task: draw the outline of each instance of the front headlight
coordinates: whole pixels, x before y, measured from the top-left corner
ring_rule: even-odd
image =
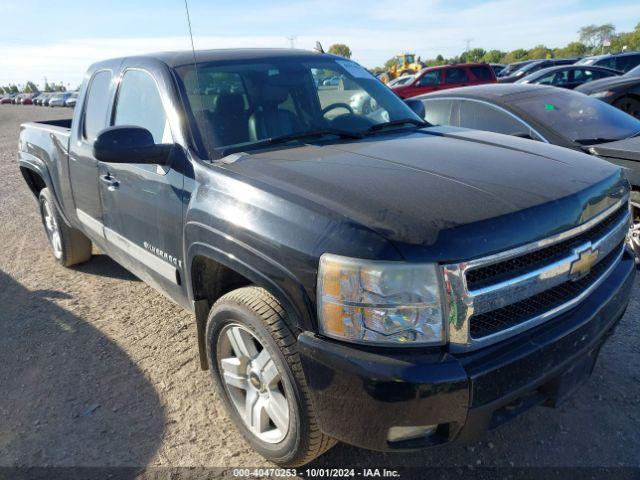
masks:
[[[611,91],[599,91],[601,92],[596,92],[589,95],[595,98],[605,98],[609,96],[611,96],[615,94],[615,92]]]
[[[325,253],[320,258],[318,277],[318,314],[320,331],[326,336],[359,343],[409,345],[438,345],[444,343],[443,313],[438,267],[434,264],[412,264],[396,262],[359,260]]]

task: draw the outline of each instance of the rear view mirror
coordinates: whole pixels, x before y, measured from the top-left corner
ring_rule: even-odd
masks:
[[[108,163],[158,164],[162,165],[167,164],[172,145],[162,144],[155,144],[152,134],[146,129],[140,127],[123,125],[110,127],[100,131],[93,145],[93,154],[97,160]]]
[[[419,100],[411,99],[407,99],[409,100],[405,100],[406,105],[415,113],[422,119],[424,119],[426,114],[425,108],[423,102]]]

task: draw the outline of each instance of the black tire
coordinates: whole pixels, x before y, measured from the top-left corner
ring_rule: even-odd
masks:
[[[297,341],[285,319],[285,311],[277,300],[263,288],[253,286],[238,289],[221,297],[212,308],[209,314],[206,331],[207,355],[216,388],[222,398],[228,414],[244,437],[256,451],[269,460],[284,467],[294,467],[304,465],[328,450],[336,443],[334,439],[325,435],[321,432],[313,409],[297,351]],[[219,346],[223,340],[220,334],[227,329],[237,325],[248,329],[268,352],[281,376],[283,389],[289,407],[288,422],[288,431],[282,440],[277,443],[268,443],[262,440],[251,431],[239,414],[232,400],[226,383],[222,380]]]
[[[62,265],[67,267],[87,261],[92,257],[92,243],[82,232],[67,225],[60,215],[53,200],[50,192],[48,188],[44,188],[40,191],[39,198],[40,212],[44,228],[55,258]],[[58,239],[52,231],[52,228],[56,229],[59,235]]]
[[[640,100],[636,98],[629,96],[625,96],[613,102],[613,106],[635,117],[640,119]]]

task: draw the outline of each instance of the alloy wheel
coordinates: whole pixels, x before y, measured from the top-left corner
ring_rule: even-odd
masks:
[[[282,379],[282,375],[273,359],[265,347],[249,329],[238,324],[229,324],[223,328],[218,338],[217,359],[221,378],[234,407],[248,429],[260,440],[269,443],[278,443],[286,437],[289,429],[289,406]]]
[[[51,207],[46,199],[41,200],[43,220],[46,232],[55,257],[59,260],[62,256],[62,243],[61,236],[58,224]]]

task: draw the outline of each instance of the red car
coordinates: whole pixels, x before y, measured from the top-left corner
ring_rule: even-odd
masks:
[[[456,65],[450,65],[430,67],[424,69],[419,72],[411,83],[406,84],[391,88],[396,94],[402,98],[408,98],[433,91],[465,86],[492,83],[498,83],[494,72],[490,65],[486,64],[458,64]]]

